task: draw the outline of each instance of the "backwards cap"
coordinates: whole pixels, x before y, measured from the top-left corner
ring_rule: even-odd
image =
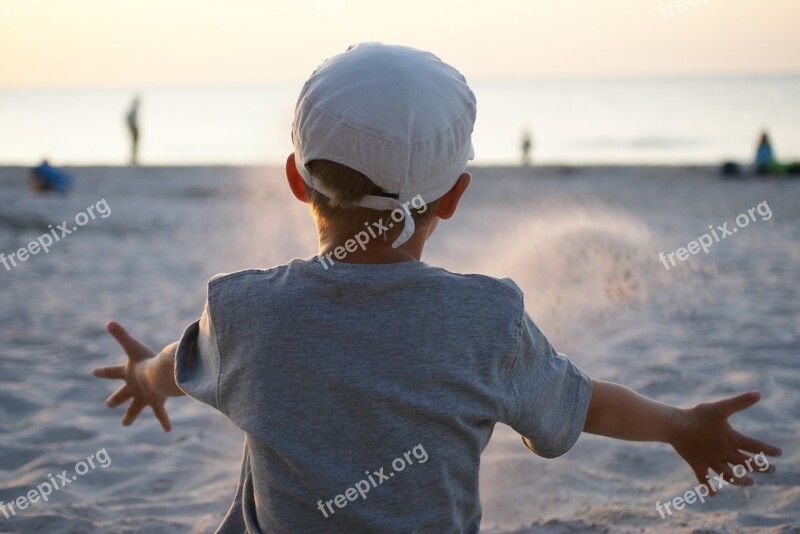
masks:
[[[404,229],[392,245],[396,249],[414,234],[414,222],[406,203],[418,195],[427,203],[437,200],[451,189],[474,155],[471,137],[476,117],[476,98],[460,73],[431,53],[408,47],[369,42],[350,46],[347,51],[324,61],[304,84],[297,102],[292,129],[292,137],[297,170],[308,186],[331,199],[332,193],[312,176],[306,165],[313,160],[324,159],[339,163],[362,173],[383,190],[383,196],[366,195],[356,205],[377,210],[404,210]]]

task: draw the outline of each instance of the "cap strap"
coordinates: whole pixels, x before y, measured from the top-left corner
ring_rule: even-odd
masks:
[[[393,211],[399,208],[403,213],[403,222],[404,226],[402,231],[392,244],[392,248],[396,249],[405,243],[411,238],[415,231],[415,223],[407,204],[403,204],[399,200],[392,198],[370,195],[366,195],[356,204],[360,206],[381,211]],[[387,226],[393,226],[394,222],[389,222]]]
[[[397,199],[386,196],[366,195],[355,205],[380,211],[393,211],[398,209],[403,212],[403,229],[392,244],[392,248],[396,249],[404,244],[411,238],[415,231],[415,222],[407,204],[402,203]],[[307,184],[313,189],[329,198],[334,196],[332,192],[316,180],[308,172],[308,177],[301,173]],[[392,227],[395,222],[389,222],[387,226]]]

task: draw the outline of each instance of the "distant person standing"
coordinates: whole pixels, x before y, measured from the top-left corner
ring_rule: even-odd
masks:
[[[136,95],[132,102],[126,117],[126,122],[131,138],[131,165],[137,165],[138,161],[139,122],[139,111],[140,99],[138,95]]]
[[[521,151],[522,149],[522,164],[526,166],[530,165],[531,161],[530,155],[532,147],[532,139],[531,134],[529,130],[524,130],[522,138]]]

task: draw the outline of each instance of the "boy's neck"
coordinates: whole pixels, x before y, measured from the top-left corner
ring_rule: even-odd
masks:
[[[425,242],[423,236],[426,232],[418,231],[405,243],[397,248],[392,248],[393,238],[388,235],[385,241],[382,237],[372,240],[363,247],[355,247],[350,242],[350,252],[347,248],[347,242],[353,240],[353,236],[326,232],[320,229],[319,238],[319,255],[334,262],[362,264],[382,264],[399,263],[420,260]]]

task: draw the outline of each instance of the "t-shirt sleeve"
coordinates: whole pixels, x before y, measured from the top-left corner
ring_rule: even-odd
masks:
[[[219,390],[220,358],[216,336],[207,303],[201,317],[186,328],[179,341],[175,359],[175,378],[178,385],[186,394],[221,411],[219,400]]]
[[[527,440],[526,445],[537,455],[547,458],[555,458],[567,452],[575,443],[582,432],[591,396],[592,386],[590,377],[563,355],[557,353],[544,335],[533,322],[528,314],[524,313],[516,354],[510,366],[513,403],[509,425]]]

